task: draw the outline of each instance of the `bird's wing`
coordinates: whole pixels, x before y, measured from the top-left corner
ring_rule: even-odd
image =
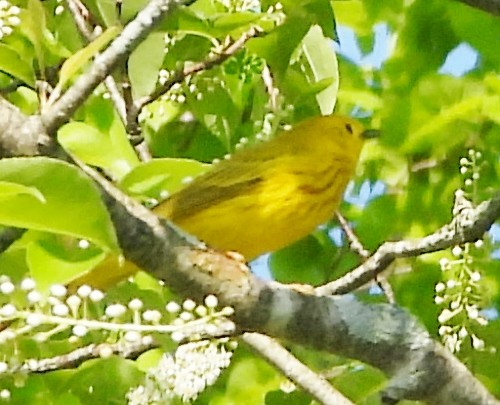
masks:
[[[219,164],[212,170],[196,179],[185,188],[174,194],[169,198],[154,209],[155,212],[176,222],[192,216],[201,211],[241,195],[250,195],[264,180],[262,166],[257,165],[253,162],[245,161],[232,161],[230,165],[223,162]]]

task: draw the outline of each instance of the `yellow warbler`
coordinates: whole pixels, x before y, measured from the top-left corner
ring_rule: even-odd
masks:
[[[346,186],[355,171],[364,138],[374,136],[374,130],[365,131],[358,121],[338,115],[331,115],[312,118],[304,121],[270,141],[237,152],[228,159],[214,165],[210,171],[202,175],[153,209],[155,213],[168,219],[213,247],[223,251],[238,251],[250,260],[261,254],[279,249],[296,241],[308,234],[331,217],[339,204]],[[96,287],[105,288],[137,271],[136,267],[128,263],[119,264],[115,257],[106,261],[76,282],[90,284]]]

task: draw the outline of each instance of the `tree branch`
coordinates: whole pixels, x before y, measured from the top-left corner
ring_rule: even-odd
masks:
[[[321,376],[317,374],[301,362],[276,341],[264,335],[256,333],[243,333],[241,339],[261,356],[283,373],[287,377],[323,405],[353,405],[353,403],[336,390]]]
[[[208,57],[207,59],[176,70],[170,78],[162,86],[157,88],[152,94],[141,98],[134,103],[134,110],[129,113],[128,126],[134,126],[138,115],[143,108],[150,103],[156,100],[170,90],[174,84],[181,83],[184,79],[201,71],[207,70],[226,61],[230,57],[243,48],[247,41],[261,34],[261,30],[256,27],[252,27],[245,32],[236,40],[227,45],[218,53]]]
[[[189,4],[195,0],[152,0],[145,8],[138,13],[137,17],[128,24],[117,38],[112,42],[108,48],[95,58],[88,72],[80,76],[70,88],[52,105],[42,112],[42,120],[47,133],[52,134],[62,125],[67,122],[72,115],[81,104],[91,93],[112,71],[141,41],[153,28],[160,19],[175,10],[176,6]]]
[[[257,332],[363,361],[380,369],[392,378],[382,395],[389,404],[402,399],[422,399],[431,404],[499,404],[454,356],[432,339],[413,317],[397,307],[386,304],[371,305],[358,302],[350,296],[340,298],[304,294],[277,283],[266,283],[251,274],[246,264],[235,256],[216,252],[183,234],[167,221],[159,218],[90,172],[89,173],[105,190],[104,199],[116,228],[119,241],[126,258],[162,280],[179,294],[199,300],[209,293],[216,294],[223,305],[233,306],[235,310],[234,320],[241,331]],[[459,242],[472,241],[480,237],[500,214],[500,194],[473,210],[473,221],[459,226],[459,233],[451,226],[444,227],[435,234],[416,242],[395,242],[401,252],[424,253],[437,250]],[[389,256],[393,260],[394,248]]]
[[[324,295],[344,294],[362,286],[373,279],[384,270],[397,258],[412,257],[449,248],[456,245],[481,239],[491,226],[500,216],[500,189],[491,199],[484,202],[475,208],[467,208],[458,213],[451,222],[426,237],[417,240],[409,241],[386,242],[380,246],[374,254],[361,265],[344,276],[330,283],[316,288],[316,294]]]
[[[151,339],[144,339],[136,343],[126,342],[92,344],[76,349],[69,353],[62,355],[40,360],[35,360],[31,359],[18,366],[13,367],[8,370],[8,374],[24,373],[28,374],[35,373],[44,373],[56,370],[71,369],[76,368],[86,361],[113,355],[118,355],[126,359],[136,359],[140,354],[159,346]]]
[[[267,283],[253,276],[244,262],[234,256],[214,251],[168,222],[157,217],[144,207],[122,193],[93,171],[86,171],[102,187],[103,197],[115,226],[120,245],[126,258],[165,282],[174,291],[183,296],[200,300],[209,293],[216,294],[222,304],[235,307],[234,320],[240,332],[258,332],[340,355],[361,360],[382,370],[390,377],[389,385],[382,394],[388,404],[404,398],[425,400],[430,404],[499,404],[455,357],[434,341],[412,316],[394,306],[386,304],[371,305],[358,302],[353,296],[337,297],[307,295],[273,282]],[[355,270],[384,268],[397,257],[427,253],[480,238],[500,214],[500,193],[475,208],[463,209],[455,221],[429,236],[413,242],[402,241],[385,244],[363,265]],[[29,138],[33,143],[27,150],[37,150],[36,138]],[[0,144],[6,135],[0,132]]]
[[[470,6],[484,11],[496,16],[500,15],[500,0],[456,0]]]
[[[50,150],[55,144],[46,133],[38,117],[34,116],[26,116],[20,112],[18,108],[13,105],[0,96],[0,158],[15,156],[32,156],[40,154],[42,150]]]

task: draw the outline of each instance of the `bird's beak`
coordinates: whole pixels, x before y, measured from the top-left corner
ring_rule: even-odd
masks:
[[[380,130],[374,129],[367,129],[362,132],[361,137],[364,139],[370,139],[379,137],[381,133]]]

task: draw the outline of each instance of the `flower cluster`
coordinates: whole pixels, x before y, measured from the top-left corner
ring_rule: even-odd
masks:
[[[261,9],[261,5],[259,0],[218,0],[221,4],[225,6],[230,12],[252,11],[259,12]]]
[[[446,281],[438,283],[435,288],[435,303],[444,307],[438,317],[440,325],[438,332],[447,348],[453,352],[459,352],[465,339],[470,338],[471,346],[477,350],[484,350],[485,342],[476,335],[473,331],[475,327],[488,325],[487,319],[481,315],[480,308],[482,299],[480,282],[482,277],[480,272],[474,265],[474,257],[471,249],[482,247],[482,241],[478,241],[475,245],[471,244],[466,244],[462,246],[456,246],[452,249],[453,261],[443,257],[439,263],[442,270],[446,276]]]
[[[25,336],[40,342],[45,342],[57,335],[58,338],[68,338],[71,343],[78,343],[92,331],[92,342],[113,340],[130,343],[137,343],[156,334],[167,334],[177,342],[231,334],[234,330],[234,324],[225,317],[232,316],[233,309],[227,307],[217,310],[218,303],[215,296],[207,296],[203,305],[197,305],[191,300],[187,300],[181,305],[172,301],[163,308],[144,308],[143,302],[137,298],[132,298],[126,305],[108,301],[104,293],[87,285],[80,286],[75,293],[68,293],[67,288],[61,285],[53,285],[47,295],[37,290],[35,280],[26,277],[18,287],[4,275],[0,280],[0,322],[10,326],[0,332],[3,356],[10,357],[15,351],[21,358],[22,354],[15,350],[17,339]],[[9,368],[7,364],[0,363],[0,370],[6,372]],[[12,359],[22,363],[22,358]]]
[[[185,402],[193,400],[207,387],[214,384],[223,369],[228,367],[236,343],[227,338],[218,338],[220,339],[200,340],[180,345],[174,354],[164,354],[157,366],[149,370],[146,376],[144,384],[130,390],[127,396],[129,405],[135,405],[155,403],[170,403],[172,399],[178,398]],[[204,299],[204,305],[198,305],[192,300],[185,300],[181,306],[173,301],[166,305],[167,312],[178,315],[173,323],[178,326],[189,325],[187,328],[174,332],[171,336],[174,341],[180,342],[187,339],[199,339],[208,334],[214,336],[221,331],[220,319],[216,319],[208,327],[196,323],[196,319],[204,318],[215,312],[218,302],[216,296],[210,295]],[[225,316],[230,316],[233,311],[226,307],[221,312]],[[225,333],[232,333],[232,327],[231,330],[226,329]]]
[[[20,8],[11,4],[8,0],[0,0],[0,40],[4,37],[9,35],[13,33],[13,28],[19,25],[21,21],[19,17],[20,12]]]
[[[439,262],[443,275],[444,281],[437,283],[435,287],[435,303],[443,307],[438,319],[440,326],[438,332],[447,348],[454,353],[460,351],[465,340],[470,339],[471,347],[476,350],[484,350],[486,344],[473,330],[479,326],[485,326],[488,322],[487,318],[481,314],[481,309],[483,298],[481,281],[482,277],[481,270],[477,262],[477,254],[484,244],[484,240],[478,240],[477,242],[454,246],[451,251],[452,258],[442,257]],[[464,178],[465,187],[473,197],[476,193],[476,183],[480,176],[478,161],[481,157],[481,153],[470,149],[467,157],[460,158],[460,173]],[[472,207],[472,203],[466,199],[464,190],[457,190],[453,215],[457,218],[461,215],[461,222],[467,219],[467,209]]]
[[[481,152],[470,149],[468,152],[468,156],[460,159],[460,174],[464,176],[464,184],[466,188],[472,188],[472,195],[476,195],[476,189],[477,181],[480,177],[480,168],[479,161],[482,156]]]
[[[185,402],[192,401],[209,386],[214,384],[222,371],[229,366],[232,353],[235,347],[235,342],[225,339],[205,340],[184,344],[178,347],[174,354],[164,354],[156,367],[149,370],[146,376],[144,384],[133,389],[127,395],[129,405],[156,404],[171,403],[175,397]]]

